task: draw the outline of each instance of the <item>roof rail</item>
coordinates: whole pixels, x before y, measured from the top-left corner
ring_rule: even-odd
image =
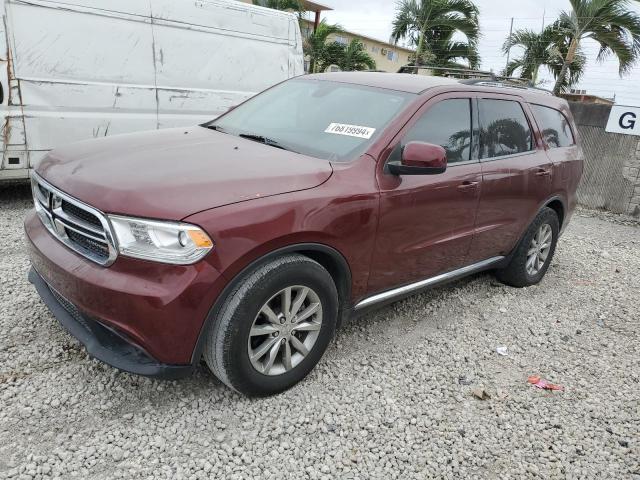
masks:
[[[484,86],[498,88],[513,88],[536,92],[549,95],[553,95],[552,91],[528,85],[524,85],[518,82],[514,82],[510,79],[502,77],[498,77],[496,80],[472,79],[467,79],[459,80],[462,84]]]
[[[529,80],[519,78],[502,76],[497,75],[493,72],[462,68],[453,68],[423,65],[415,65],[409,64],[399,68],[398,73],[418,74],[422,72],[422,74],[430,76],[438,76],[452,78],[457,78],[460,82],[465,84],[501,88],[515,88],[553,95],[553,93],[547,90],[535,87]]]
[[[440,76],[454,78],[480,78],[493,80],[497,78],[493,72],[476,70],[456,67],[452,68],[426,65],[418,65],[408,64],[401,67],[398,71],[398,73],[402,73],[417,74],[421,71],[426,71],[429,76]]]

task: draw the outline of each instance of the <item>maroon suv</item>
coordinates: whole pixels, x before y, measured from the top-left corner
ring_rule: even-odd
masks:
[[[122,370],[145,375],[176,377],[190,372],[203,358],[214,374],[228,386],[248,395],[279,393],[304,378],[318,362],[343,318],[423,289],[489,268],[504,282],[517,288],[538,283],[549,267],[559,235],[568,222],[575,205],[583,158],[567,103],[544,92],[495,84],[402,74],[338,73],[301,77],[279,84],[205,125],[92,140],[57,149],[40,164],[32,178],[35,208],[24,221],[33,268],[29,276],[42,298],[65,328],[85,345],[89,354]]]

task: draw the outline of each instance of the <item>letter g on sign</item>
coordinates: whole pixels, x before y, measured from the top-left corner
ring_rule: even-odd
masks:
[[[620,116],[619,121],[619,126],[623,129],[632,129],[635,127],[636,121],[636,114],[632,112],[625,112]]]

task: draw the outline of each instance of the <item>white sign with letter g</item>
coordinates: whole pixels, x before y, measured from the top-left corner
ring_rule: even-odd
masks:
[[[606,128],[606,132],[623,134],[640,136],[640,107],[631,107],[616,105],[612,107]]]

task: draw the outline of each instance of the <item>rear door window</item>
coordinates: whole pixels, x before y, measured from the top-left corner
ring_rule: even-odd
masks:
[[[452,99],[444,100],[432,106],[416,123],[405,136],[402,142],[403,146],[412,141],[420,141],[442,146],[446,150],[448,163],[453,163],[471,160],[472,125],[470,99]]]
[[[540,126],[541,132],[546,144],[551,148],[558,148],[571,146],[575,144],[575,140],[568,119],[564,114],[557,110],[552,108],[533,104],[535,105],[531,105],[534,114]]]
[[[480,118],[481,130],[480,134],[481,158],[486,159],[528,152],[533,149],[531,129],[521,105],[518,101],[490,99],[480,99]]]

